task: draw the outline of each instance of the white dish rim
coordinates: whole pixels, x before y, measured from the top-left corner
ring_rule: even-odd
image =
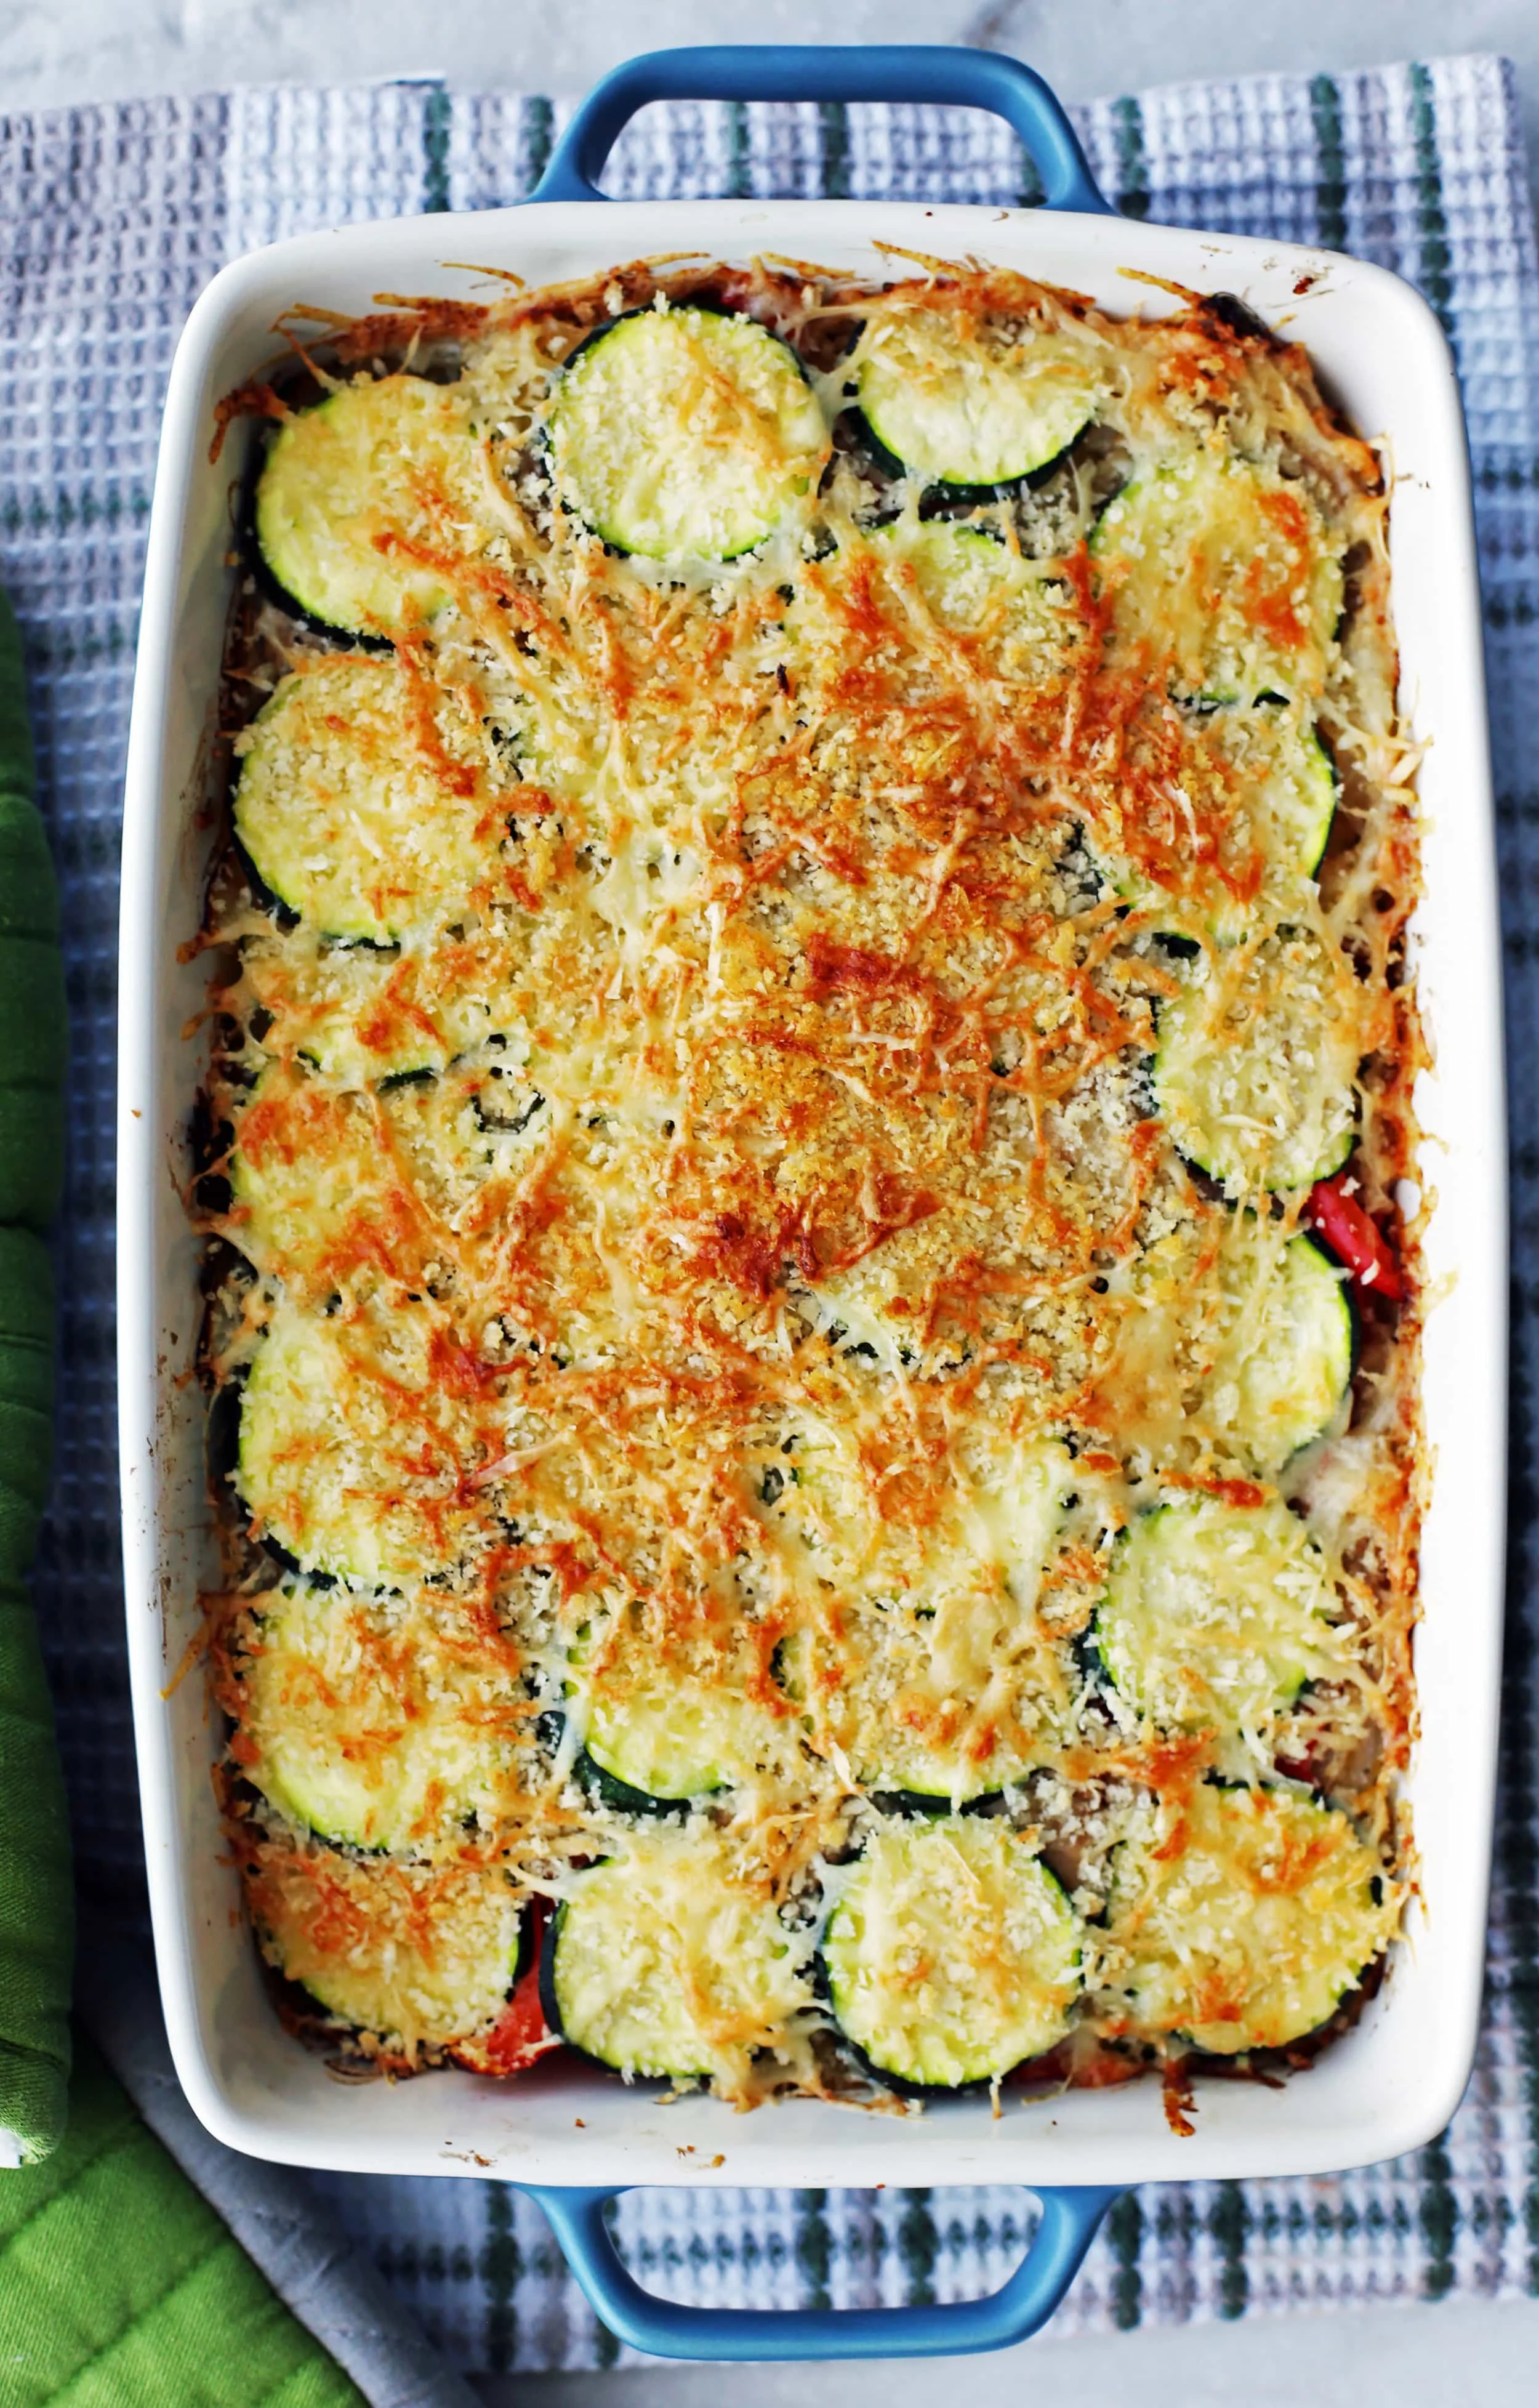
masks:
[[[1446,339],[1424,300],[1388,271],[1313,249],[1065,213],[887,202],[536,203],[301,236],[233,264],[193,308],[171,372],[150,524],[125,794],[120,1004],[119,1351],[126,1612],[151,1910],[171,2049],[189,2100],[215,2136],[257,2157],[345,2171],[482,2174],[545,2184],[1121,2183],[1320,2172],[1409,2152],[1444,2128],[1464,2088],[1477,2034],[1491,1837],[1500,1661],[1504,1480],[1505,1197],[1498,924],[1477,578],[1462,418]],[[1389,1980],[1354,2031],[1284,2091],[1206,2084],[1191,2140],[1168,2130],[1154,2083],[1005,2108],[949,2100],[919,2118],[863,2115],[797,2100],[740,2119],[711,2100],[659,2100],[566,2061],[501,2086],[460,2072],[345,2090],[278,2028],[261,1993],[248,1935],[229,1930],[235,1877],[217,1859],[210,1784],[213,1741],[198,1673],[165,1692],[193,1629],[201,1484],[189,1446],[190,1246],[174,1224],[181,1125],[197,1079],[196,1054],[179,1037],[191,989],[174,952],[195,920],[197,751],[215,691],[197,661],[222,576],[231,465],[207,466],[212,401],[277,351],[271,322],[297,299],[362,310],[378,289],[467,293],[474,280],[448,258],[517,267],[534,283],[667,250],[731,258],[769,249],[838,266],[875,265],[875,241],[947,257],[979,253],[1127,308],[1161,298],[1122,271],[1237,294],[1307,342],[1365,433],[1388,438],[1397,479],[1391,527],[1405,697],[1427,754],[1428,889],[1416,933],[1437,1069],[1422,1085],[1435,1205],[1428,1253],[1442,1296],[1428,1324],[1428,1427],[1434,1469],[1424,1554],[1423,1729],[1410,1780],[1425,1898]]]

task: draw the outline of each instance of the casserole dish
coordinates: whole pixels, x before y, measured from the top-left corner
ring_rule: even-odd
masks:
[[[1176,2143],[1149,2087],[1088,2093],[991,2118],[986,2103],[949,2101],[919,2122],[852,2117],[803,2102],[737,2124],[704,2098],[662,2108],[568,2068],[538,2071],[509,2091],[463,2074],[365,2093],[335,2087],[270,2018],[219,1860],[208,1732],[193,1682],[162,1694],[197,1628],[195,1594],[211,1566],[198,1398],[188,1387],[194,1246],[178,1204],[183,1125],[202,1062],[182,1033],[203,1002],[202,974],[176,964],[176,941],[197,923],[200,891],[198,757],[216,688],[227,590],[229,468],[205,466],[215,402],[270,355],[273,320],[296,298],[356,313],[381,284],[464,293],[432,221],[293,242],[226,272],[198,307],[178,360],[165,420],[130,764],[124,882],[121,1345],[126,1541],[135,1680],[153,1900],[173,2047],[192,2100],[221,2137],[265,2155],[362,2171],[494,2170],[544,2196],[609,2322],[644,2348],[781,2355],[980,2347],[1018,2336],[1049,2311],[1114,2185],[1141,2178],[1310,2171],[1413,2147],[1445,2120],[1466,2076],[1477,2003],[1494,1728],[1502,1443],[1491,1370],[1500,1358],[1502,1271],[1500,1103],[1489,807],[1467,484],[1452,367],[1431,313],[1391,277],[1311,253],[1125,227],[1104,212],[1063,120],[1023,69],[967,53],[708,54],[635,63],[579,114],[532,211],[491,213],[453,244],[539,283],[663,249],[731,256],[770,249],[871,273],[881,242],[953,255],[976,251],[1118,307],[1160,299],[1124,271],[1242,297],[1304,338],[1360,428],[1388,437],[1399,480],[1391,533],[1407,711],[1433,746],[1426,773],[1429,904],[1419,920],[1423,1001],[1440,1067],[1421,1103],[1437,1151],[1429,1264],[1448,1290],[1428,1330],[1428,1419],[1435,1469],[1425,1557],[1424,1732],[1412,1787],[1425,1906],[1389,1980],[1355,2031],[1287,2092],[1233,2085],[1204,2092],[1195,2137]],[[993,2303],[894,2328],[852,2315],[813,2334],[794,2319],[690,2322],[618,2292],[599,2212],[606,2185],[692,2178],[696,2164],[731,2182],[1023,2179],[1060,2184],[1026,2268]],[[1004,107],[1038,154],[1050,197],[1068,216],[809,204],[576,208],[628,108],[660,93],[901,97],[916,92]]]

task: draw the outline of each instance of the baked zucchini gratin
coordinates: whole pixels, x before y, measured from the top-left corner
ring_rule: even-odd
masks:
[[[1411,1878],[1399,1782],[1411,1737],[1418,1487],[1415,1014],[1404,941],[1418,879],[1410,745],[1397,722],[1383,475],[1291,347],[1226,299],[1125,320],[1000,269],[909,260],[881,287],[792,265],[636,264],[580,286],[303,323],[289,371],[223,406],[266,420],[242,519],[249,548],[226,655],[221,829],[205,923],[216,1033],[190,1194],[207,1243],[203,1341],[225,1573],[207,1608],[228,1830],[280,2013],[346,2068],[515,2070],[561,2043],[627,2078],[890,2104],[981,2084],[1086,2084],[1303,2063],[1377,1984]]]

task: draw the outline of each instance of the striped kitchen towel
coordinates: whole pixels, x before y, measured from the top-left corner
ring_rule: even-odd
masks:
[[[121,1627],[111,1364],[112,1104],[117,824],[135,617],[161,394],[177,333],[199,288],[223,260],[262,241],[348,219],[507,202],[528,190],[565,114],[559,101],[400,85],[125,103],[0,122],[0,569],[26,631],[42,788],[63,880],[74,1050],[68,1204],[60,1246],[64,1351],[60,1465],[42,1570],[50,1657],[72,1790],[84,1928],[143,1879]],[[1463,380],[1477,481],[1498,773],[1512,1054],[1523,1066],[1539,1039],[1539,275],[1512,74],[1496,59],[1461,58],[1352,75],[1194,86],[1093,104],[1080,121],[1097,176],[1130,215],[1347,248],[1419,282],[1449,330]],[[1464,2292],[1492,2297],[1539,2289],[1539,1926],[1533,1552],[1539,1523],[1539,1084],[1519,1077],[1513,1095],[1518,1369],[1506,1743],[1485,2033],[1472,2087],[1447,2133],[1415,2158],[1330,2180],[1147,2187],[1120,2202],[1056,2322],[1061,2332]],[[622,2203],[619,2235],[644,2280],[699,2302],[788,2305],[959,2298],[996,2285],[1020,2249],[1029,2212],[1018,2192],[648,2194]],[[936,109],[676,106],[651,110],[620,142],[608,179],[617,194],[905,196],[1014,204],[1033,194],[1014,137],[992,121]],[[473,2370],[607,2365],[617,2353],[568,2279],[538,2213],[500,2184],[327,2178],[315,2187],[459,2365]]]

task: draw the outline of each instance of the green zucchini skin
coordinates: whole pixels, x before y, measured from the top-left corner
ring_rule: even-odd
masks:
[[[687,1818],[698,1796],[719,1794],[713,1791],[671,1797],[657,1796],[636,1787],[617,1776],[584,1749],[579,1752],[573,1768],[577,1778],[598,1802],[622,1813],[659,1818]]]
[[[407,929],[462,901],[488,873],[492,855],[479,832],[482,765],[437,713],[440,740],[451,740],[473,784],[469,796],[445,796],[436,766],[423,752],[413,720],[410,685],[395,661],[370,652],[333,652],[283,681],[237,741],[242,761],[229,810],[234,835],[263,889],[291,919],[304,921],[333,941],[385,948],[398,943]]]
[[[249,1609],[249,1632],[236,1656],[241,1776],[286,1824],[350,1853],[413,1856],[462,1836],[496,1807],[507,1771],[507,1755],[493,1724],[511,1696],[509,1683],[467,1671],[432,1608],[390,1607],[327,1584],[291,1580],[278,1584]],[[367,1684],[349,1696],[348,1681],[360,1660],[373,1669]]]
[[[541,2011],[549,2029],[560,2037],[564,2045],[591,2063],[602,2066],[605,2071],[613,2072],[614,2069],[573,2042],[566,2032],[557,1995],[555,1982],[555,1959],[560,1935],[567,1912],[566,1901],[558,1902],[546,1920],[539,1943],[538,1992]]]
[[[734,1684],[731,1664],[713,1664],[708,1674],[679,1671],[655,1681],[656,1664],[632,1613],[623,1612],[610,1620],[602,1634],[585,1629],[567,1650],[565,1713],[579,1744],[576,1770],[593,1794],[620,1812],[635,1814],[686,1813],[693,1801],[729,1792],[786,1744],[786,1729],[770,1708],[762,1710]]]
[[[1154,1104],[1183,1159],[1218,1182],[1232,1203],[1267,1192],[1283,1195],[1304,1191],[1339,1171],[1357,1141],[1360,1107],[1355,1083],[1357,1054],[1342,1051],[1339,1018],[1328,989],[1335,960],[1325,939],[1305,926],[1278,926],[1252,949],[1204,946],[1205,979],[1184,982],[1179,994],[1158,1001],[1151,1078]],[[1215,1033],[1213,1005],[1246,1000],[1225,975],[1226,965],[1236,962],[1253,984],[1243,1044]],[[1309,1082],[1267,1042],[1267,1024],[1276,1026],[1275,991],[1287,981],[1293,1003],[1285,1032],[1295,1046],[1305,1036]],[[1273,988],[1255,1000],[1254,969],[1271,958]],[[1218,1109],[1233,1117],[1236,1101],[1248,1117],[1238,1135]],[[1274,1111],[1286,1119],[1280,1135],[1268,1121]],[[1259,1146],[1251,1132],[1258,1127],[1268,1133]],[[1228,1072],[1223,1086],[1216,1091],[1211,1081]]]
[[[1321,808],[1313,843],[1313,857],[1302,861],[1306,875],[1314,879],[1318,875],[1329,846],[1340,805],[1342,787],[1340,773],[1331,746],[1317,723],[1311,729],[1309,742],[1319,757],[1320,768],[1314,772],[1321,786]]]
[[[641,308],[622,313],[591,332],[563,364],[544,428],[547,456],[562,504],[614,551],[661,562],[731,561],[766,542],[796,501],[815,489],[829,454],[827,427],[805,369],[791,343],[755,319],[708,304],[691,302],[665,312]],[[719,351],[718,372],[723,386],[738,385],[748,369],[760,371],[755,395],[761,431],[770,416],[783,457],[776,466],[762,466],[755,491],[741,440],[731,448],[743,482],[736,502],[719,490],[714,474],[723,447],[702,443],[690,462],[695,422],[687,413],[643,431],[634,453],[605,458],[597,447],[637,426],[643,398],[665,412],[682,369],[676,345],[681,333]],[[685,472],[698,466],[697,491],[690,495]],[[662,454],[664,466],[657,475],[648,476],[649,459]],[[646,354],[658,354],[648,373]]]
[[[285,2003],[303,2024],[321,2017],[329,2032],[349,2036],[395,2028],[392,2018],[366,2016],[348,1996],[347,1966],[338,1993],[327,1998],[323,1983],[314,1971],[302,1972],[295,1963],[295,1947],[303,1954],[307,1930],[304,1920],[286,1915],[278,1921],[264,1914],[255,1921],[264,1968],[279,2004]],[[494,2024],[506,2008],[529,1960],[531,1914],[526,1902],[511,1905],[513,1928],[495,1956],[484,1959],[485,1986],[466,2029],[431,2035],[430,2044],[450,2055]],[[337,1872],[366,1884],[388,1873],[390,1860],[376,1852],[321,1850]]]
[[[908,1788],[870,1792],[871,1802],[880,1813],[902,1818],[935,1818],[957,1813],[966,1815],[990,1812],[998,1805],[1004,1794],[1003,1790],[986,1793],[954,1803],[950,1793],[930,1793]]]
[[[605,2073],[615,2073],[612,2064],[580,2046],[571,2036],[562,2016],[562,2002],[556,1997],[556,1949],[562,1942],[562,1928],[566,1920],[566,1899],[561,1899],[545,1921],[545,1930],[539,1936],[539,2013],[564,2046],[591,2066],[601,2066]],[[634,2076],[644,2082],[648,2076]]]
[[[1290,1259],[1304,1260],[1308,1257],[1291,1255],[1291,1248],[1304,1248],[1319,1268],[1318,1277],[1329,1278],[1334,1289],[1334,1309],[1339,1317],[1339,1329],[1337,1360],[1339,1367],[1338,1404],[1347,1395],[1358,1366],[1361,1340],[1361,1321],[1347,1283],[1337,1275],[1337,1268],[1329,1251],[1310,1235],[1302,1232],[1290,1241]],[[1323,1424],[1300,1440],[1294,1453],[1323,1433]]]
[[[291,931],[300,925],[300,914],[268,884],[238,834],[232,832],[229,839],[231,851],[239,866],[253,905],[269,915],[280,930]]]
[[[961,512],[1011,500],[1015,495],[1047,481],[1059,466],[1065,453],[1061,452],[1039,468],[996,483],[958,483],[920,479],[926,500],[923,513],[928,523],[945,523],[953,509]],[[864,411],[855,408],[851,412],[861,447],[874,467],[884,477],[898,484],[907,480],[911,472],[902,458],[882,440]],[[930,497],[944,497],[943,509],[933,511]],[[916,2096],[926,2095],[922,2086],[912,2086]]]
[[[264,600],[294,621],[313,638],[326,639],[336,647],[388,654],[394,649],[392,638],[376,631],[346,628],[320,616],[282,582],[264,551],[258,525],[257,504],[263,469],[273,447],[276,430],[257,449],[251,470],[246,480],[237,517],[237,542],[242,565]]]
[[[700,1820],[693,1828],[642,1828],[574,1874],[568,1897],[557,1906],[542,1945],[539,1994],[547,2027],[581,2053],[622,2078],[697,2083],[734,2062],[743,2070],[787,2017],[803,2014],[814,2001],[806,1969],[807,1944],[786,1925],[772,1901],[752,1895],[730,1877],[722,1833]]]
[[[875,2086],[920,2105],[935,2099],[977,2099],[990,2092],[993,2081],[986,2076],[948,2085],[929,2084],[886,2069],[837,2024],[830,1966],[820,1945],[813,1958],[812,1972],[815,1993],[833,2022],[841,2054]],[[872,1800],[886,1810],[887,1799]]]
[[[335,1432],[349,1428],[348,1415],[357,1408],[363,1419],[349,1426],[358,1446],[388,1451],[390,1424],[378,1381],[364,1369],[344,1398],[337,1391],[349,1373],[349,1359],[326,1316],[311,1317],[285,1298],[257,1348],[240,1393],[237,1460],[231,1485],[266,1540],[296,1557],[306,1577],[324,1572],[362,1588],[394,1588],[444,1568],[457,1555],[458,1539],[441,1555],[436,1539],[388,1485],[365,1495],[338,1475]],[[308,1447],[301,1476],[287,1484],[274,1468],[297,1440]],[[424,1401],[434,1393],[426,1384],[417,1392]]]
[[[349,628],[320,616],[282,582],[266,555],[258,529],[256,507],[261,470],[271,446],[271,438],[257,459],[254,474],[249,479],[238,520],[238,540],[242,563],[264,599],[304,627],[313,637],[328,639],[339,647],[388,654],[394,649],[392,638],[368,629]]]
[[[1301,632],[1285,639],[1268,638],[1232,599],[1225,560],[1266,561],[1270,536],[1261,498],[1279,490],[1278,473],[1232,452],[1220,457],[1200,447],[1161,463],[1123,487],[1101,511],[1088,543],[1093,562],[1122,565],[1125,580],[1112,593],[1114,624],[1133,633],[1158,632],[1168,652],[1173,694],[1208,705],[1318,695],[1324,683],[1326,657],[1341,610],[1344,575],[1340,556],[1317,541],[1294,605]],[[1280,583],[1287,565],[1274,561]]]
[[[1274,1255],[1264,1298],[1266,1314],[1261,1326],[1250,1321],[1244,1354],[1236,1361],[1232,1351],[1213,1378],[1234,1392],[1234,1410],[1226,1428],[1258,1472],[1272,1475],[1330,1428],[1349,1391],[1355,1366],[1358,1323],[1346,1284],[1326,1250],[1302,1230]],[[1231,1259],[1243,1283],[1246,1244],[1252,1237],[1260,1248],[1267,1243],[1263,1226],[1244,1212],[1230,1227]]]
[[[1316,1797],[1209,1776],[1192,1791],[1184,1812],[1185,1842],[1176,1856],[1151,1860],[1147,1849],[1128,1844],[1115,1851],[1108,1903],[1108,1987],[1126,1993],[1139,2020],[1211,2057],[1285,2048],[1325,2029],[1381,1964],[1400,1907],[1385,1895],[1383,1870],[1345,1813]],[[1230,1922],[1238,1853],[1244,1889],[1258,1857],[1247,1853],[1259,1832],[1261,1856],[1275,1862],[1279,1843],[1307,1833],[1314,1847],[1330,1842],[1310,1879],[1312,1896],[1306,1907],[1290,1889],[1257,1900],[1264,1918],[1259,1928]],[[1244,2009],[1212,2026],[1201,2020],[1201,1984],[1181,1984],[1182,1965],[1224,1956],[1233,2001],[1234,1940],[1248,1945]],[[1272,1970],[1280,1958],[1290,1970],[1290,1993],[1267,2004]],[[1175,1905],[1161,1906],[1160,1891],[1174,1885]]]

